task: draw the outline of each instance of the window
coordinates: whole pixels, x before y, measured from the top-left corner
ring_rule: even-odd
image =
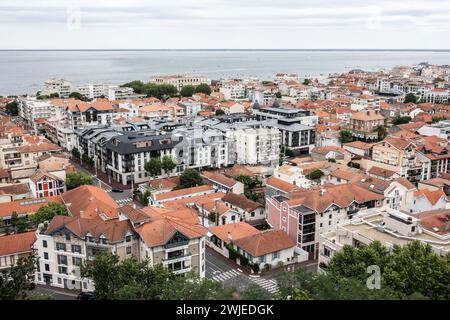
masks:
[[[48,253],[46,252],[44,252],[44,259],[48,260],[49,258]]]
[[[129,247],[126,247],[126,254],[129,255],[130,255],[132,250],[131,246],[127,246]]]
[[[232,221],[235,221],[236,220],[236,216],[234,214],[231,218]]]
[[[75,253],[81,253],[81,246],[79,245],[72,245],[71,248],[72,252]]]
[[[50,271],[49,264],[45,264],[44,266],[45,270],[46,271]]]
[[[323,255],[327,257],[330,257],[331,253],[331,250],[329,248],[325,247],[324,248]]]
[[[251,212],[251,217],[255,217],[255,212]]]
[[[63,266],[59,266],[58,269],[58,273],[63,274],[68,274],[67,269],[67,267]]]
[[[47,241],[45,240],[43,240],[43,247],[46,248],[47,248]]]
[[[82,263],[82,258],[76,257],[72,257],[72,263],[74,266],[78,266],[81,267]]]
[[[272,254],[272,260],[277,259],[281,258],[280,257],[280,252],[275,252],[273,253]]]
[[[127,242],[131,242],[131,236],[129,235],[130,236],[126,236],[125,241]]]
[[[67,241],[70,241],[71,239],[71,235],[70,234],[66,234],[65,238],[66,238]]]
[[[64,251],[66,251],[66,244],[64,243],[58,243],[60,242],[56,243],[56,246],[57,250]]]
[[[62,284],[62,279],[58,277],[57,280],[58,284]]]
[[[58,264],[67,265],[67,256],[63,255],[58,255]]]

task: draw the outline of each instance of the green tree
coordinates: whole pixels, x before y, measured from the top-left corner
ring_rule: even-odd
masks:
[[[375,127],[375,132],[377,133],[378,137],[379,140],[383,140],[387,135],[387,129],[385,125],[377,125],[379,126]]]
[[[73,92],[69,94],[69,98],[72,98],[83,101],[88,101],[89,99],[85,96],[78,92]]]
[[[17,101],[12,101],[6,104],[6,113],[7,113],[12,116],[17,116],[18,114],[18,105]]]
[[[71,152],[72,156],[77,159],[81,159],[80,158],[81,155],[79,150],[75,147],[71,150]]]
[[[27,291],[30,290],[33,284],[35,269],[36,271],[36,260],[35,255],[31,254],[26,257],[22,257],[18,259],[16,265],[11,267],[10,269],[4,270],[0,273],[0,300],[10,300],[25,299],[27,295]]]
[[[215,115],[218,116],[226,114],[225,113],[222,109],[218,109],[215,111]]]
[[[195,92],[198,93],[203,93],[207,95],[210,95],[212,91],[209,85],[205,83],[201,83],[203,84],[199,84],[195,89]]]
[[[316,169],[312,171],[311,171],[306,177],[311,180],[317,180],[321,178],[324,174],[320,169]]]
[[[418,97],[412,93],[407,93],[409,94],[406,94],[405,98],[404,103],[417,103],[418,101]]]
[[[305,79],[302,84],[304,85],[308,85],[311,84],[312,80],[311,82],[311,79]]]
[[[92,176],[88,175],[83,172],[74,172],[76,173],[71,173],[66,175],[65,185],[66,185],[67,190],[75,189],[76,188],[82,185],[92,185],[93,181]]]
[[[250,283],[245,290],[240,293],[240,299],[245,300],[270,300],[273,298],[272,297],[269,292],[258,285],[256,283],[250,282]]]
[[[176,161],[171,156],[167,155],[166,155],[162,157],[161,162],[161,167],[169,176],[169,173],[175,169],[177,165]]]
[[[180,95],[183,97],[192,97],[192,96],[195,92],[196,88],[194,86],[190,85],[185,85],[187,86],[183,86],[180,91]]]
[[[409,123],[412,119],[411,117],[407,116],[398,116],[394,118],[392,122],[395,125],[404,124]]]
[[[341,143],[345,143],[352,142],[353,140],[353,136],[351,131],[347,130],[341,130],[339,133],[339,139]]]
[[[253,189],[262,185],[262,181],[260,180],[256,177],[251,176],[239,175],[234,179],[244,184],[245,190],[249,190]]]
[[[177,95],[177,91],[176,87],[172,85],[164,84],[146,83],[144,89],[145,87],[145,94],[149,97],[155,97],[159,99],[164,99],[168,97],[176,96]]]
[[[152,158],[144,164],[144,169],[148,172],[151,177],[155,177],[161,174],[162,164],[161,160],[158,158]]]
[[[203,185],[203,180],[200,175],[199,172],[194,169],[186,169],[180,176],[180,188],[188,188]]]
[[[142,94],[146,93],[146,90],[145,85],[143,82],[139,80],[135,80],[124,84],[119,87],[128,87],[133,89],[134,93],[138,94]]]
[[[68,212],[66,207],[62,204],[58,203],[54,203],[52,202],[39,208],[36,212],[29,217],[31,223],[32,223],[36,226],[46,221],[50,222],[53,218],[55,216],[60,215],[64,216],[68,216]]]

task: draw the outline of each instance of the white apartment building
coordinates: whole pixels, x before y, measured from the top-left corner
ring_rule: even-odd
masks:
[[[444,217],[449,214],[449,210],[441,210],[424,212],[415,217],[390,208],[374,208],[361,211],[350,220],[345,220],[334,227],[332,231],[326,232],[319,236],[319,271],[322,264],[327,264],[334,253],[341,250],[346,245],[357,247],[364,245],[368,245],[374,241],[379,241],[383,245],[391,249],[394,245],[398,245],[402,246],[414,240],[418,240],[431,245],[432,249],[436,254],[444,256],[450,252],[450,234],[448,230],[448,220],[446,223]],[[442,217],[442,222],[438,222]]]
[[[170,75],[168,76],[158,76],[151,78],[150,82],[158,84],[166,84],[173,85],[178,89],[176,90],[180,91],[182,87],[188,85],[197,86],[201,84],[209,84],[209,80],[206,77],[202,76],[179,75]]]
[[[135,96],[133,89],[128,87],[121,87],[117,85],[101,84],[86,84],[78,87],[78,92],[83,95],[91,99],[100,98],[106,98],[109,100],[120,100],[130,98]]]
[[[306,178],[303,173],[303,169],[299,167],[287,165],[283,165],[275,169],[273,176],[286,182],[290,183],[294,185],[303,188],[308,189],[312,186],[312,181]]]
[[[18,104],[19,116],[23,118],[28,124],[31,127],[35,130],[37,130],[37,119],[47,119],[55,117],[56,118],[62,118],[63,109],[58,107],[51,103],[51,101],[39,100],[34,97],[28,97],[24,98],[20,98]]]
[[[62,79],[52,78],[52,79],[45,81],[44,84],[43,88],[40,93],[42,95],[58,94],[60,98],[65,98],[69,97],[70,93],[71,93],[78,90],[77,89],[70,81]]]
[[[247,92],[245,84],[239,81],[226,81],[228,82],[223,82],[221,88],[220,86],[219,92],[224,94],[224,98],[227,100],[244,100],[248,99]]]
[[[242,128],[237,127],[229,133],[234,137],[236,145],[236,162],[239,164],[248,164],[253,165],[260,164],[267,165],[274,167],[278,165],[280,148],[281,137],[279,129],[271,127],[249,127],[244,125]]]

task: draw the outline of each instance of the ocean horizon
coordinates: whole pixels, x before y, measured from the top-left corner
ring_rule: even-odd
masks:
[[[241,78],[252,77],[270,81],[276,73],[295,73],[303,77],[311,77],[346,72],[355,69],[374,71],[391,68],[397,65],[412,65],[424,62],[441,65],[450,65],[450,49],[288,49],[228,49],[223,49],[4,49],[0,50],[0,95],[5,96],[10,95],[33,94],[40,90],[44,81],[54,77],[63,78],[71,81],[75,84],[97,83],[121,84],[134,80],[148,81],[152,76],[174,74],[193,74],[206,76],[210,79]]]

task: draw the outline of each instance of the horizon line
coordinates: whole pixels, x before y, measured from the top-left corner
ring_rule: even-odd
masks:
[[[234,48],[218,48],[214,49],[198,48],[178,48],[172,49],[168,48],[142,49],[134,48],[126,49],[118,48],[110,49],[95,48],[65,49],[61,48],[53,49],[39,48],[16,49],[0,49],[0,51],[373,51],[377,51],[382,52],[382,51],[405,52],[409,51],[424,52],[450,52],[450,48],[448,49],[412,49],[414,48],[406,49],[407,48],[400,49],[396,49],[384,48],[380,49],[346,48],[310,48],[306,49],[296,48],[283,48],[279,49],[271,48],[258,49],[246,48],[242,49]]]

